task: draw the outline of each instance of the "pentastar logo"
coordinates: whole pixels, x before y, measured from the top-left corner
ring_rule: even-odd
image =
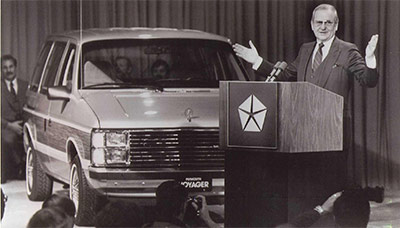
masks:
[[[266,114],[267,113],[267,109],[256,96],[252,95],[251,95],[239,106],[238,110],[242,128],[244,131],[253,132],[261,132],[263,128],[264,123]]]

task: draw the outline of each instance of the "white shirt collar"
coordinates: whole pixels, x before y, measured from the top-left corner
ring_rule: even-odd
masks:
[[[18,92],[18,86],[17,77],[16,77],[11,81],[7,80],[4,80],[6,84],[9,91],[11,92],[11,85],[10,87],[11,82],[13,83],[14,89],[17,94]]]
[[[318,51],[319,45],[321,42],[325,45],[324,46],[322,49],[323,56],[322,57],[322,62],[325,59],[328,54],[331,47],[334,39],[335,39],[335,36],[334,36],[327,41],[322,42],[322,41],[317,40],[316,43],[315,48],[314,46],[313,56],[313,60],[317,51]]]

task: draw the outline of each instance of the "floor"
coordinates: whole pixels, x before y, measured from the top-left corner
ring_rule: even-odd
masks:
[[[8,200],[6,204],[5,213],[1,225],[2,228],[14,228],[25,227],[31,217],[36,211],[40,209],[42,202],[35,202],[29,201],[25,193],[25,181],[18,180],[13,180],[1,185],[4,192],[8,197]],[[400,228],[400,191],[385,191],[385,198],[384,202],[379,204],[372,202],[371,205],[371,211],[370,222],[367,228]],[[53,192],[60,194],[68,194],[68,190],[62,188],[62,185],[55,183]]]

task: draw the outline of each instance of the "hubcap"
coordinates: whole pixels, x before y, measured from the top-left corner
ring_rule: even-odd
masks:
[[[34,169],[33,164],[33,157],[32,148],[29,146],[27,150],[26,168],[26,189],[28,194],[30,196],[33,185],[33,173]]]
[[[70,197],[74,203],[77,210],[78,212],[79,204],[79,183],[78,170],[76,165],[74,163],[71,168],[70,181]]]

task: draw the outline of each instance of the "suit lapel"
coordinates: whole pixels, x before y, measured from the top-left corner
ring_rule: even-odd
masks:
[[[322,72],[320,72],[321,79],[320,84],[321,87],[325,88],[326,85],[331,73],[340,54],[339,41],[337,37],[335,37],[329,52],[327,56],[324,60],[324,62]]]
[[[314,48],[316,44],[316,42],[311,42],[313,43],[309,43],[306,47],[305,45],[304,51],[302,55],[302,62],[299,63],[299,68],[300,66],[299,72],[300,74],[299,81],[304,81],[306,80],[307,68],[307,67],[312,56],[312,53]]]

